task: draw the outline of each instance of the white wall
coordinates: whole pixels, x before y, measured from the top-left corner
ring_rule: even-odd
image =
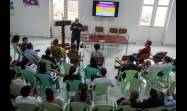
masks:
[[[142,2],[142,0],[116,0],[120,2],[118,17],[114,18],[116,17],[109,18],[111,17],[98,17],[92,16],[92,12],[93,0],[80,0],[80,22],[82,22],[82,24],[85,24],[89,26],[89,30],[92,34],[94,31],[95,26],[99,25],[104,27],[105,31],[105,33],[108,33],[109,28],[112,27],[122,28],[126,28],[128,29],[128,33],[130,37],[130,41],[133,42],[135,42],[138,24],[139,22],[140,11]]]
[[[167,44],[176,45],[176,0],[174,0],[173,6],[170,19],[167,28],[166,26],[166,31],[165,35],[164,44]]]
[[[49,15],[49,0],[39,0],[40,4],[40,6],[24,6],[23,1],[21,0],[14,0],[15,6],[15,11],[14,15],[11,15],[10,18],[10,32],[16,33],[20,35],[32,36],[36,36],[49,37],[50,35],[49,26],[50,28]]]

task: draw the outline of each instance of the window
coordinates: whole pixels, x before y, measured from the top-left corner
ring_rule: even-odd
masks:
[[[64,17],[64,0],[53,0],[53,19],[56,20],[62,20],[62,17]]]
[[[149,26],[155,26],[164,27],[166,18],[168,13],[168,9],[170,1],[171,0],[144,0],[143,5],[141,17],[140,21],[140,25]]]
[[[79,0],[68,0],[67,3],[67,16],[68,20],[70,20],[74,21],[76,17],[77,19],[79,15],[79,13],[78,15],[79,11]]]

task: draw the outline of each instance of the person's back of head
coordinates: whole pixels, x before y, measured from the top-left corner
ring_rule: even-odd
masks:
[[[27,46],[28,49],[32,49],[33,47],[32,43],[28,43]]]
[[[87,97],[87,94],[88,88],[87,84],[82,84],[80,90],[80,99],[81,101],[85,101]]]
[[[71,45],[71,50],[75,50],[77,47],[75,43]]]
[[[41,73],[46,73],[47,71],[46,67],[46,63],[41,61],[40,61],[38,65],[38,72]]]
[[[139,92],[136,90],[135,90],[131,92],[130,95],[129,101],[132,102],[136,102],[136,101],[139,97]]]
[[[167,55],[164,59],[165,62],[167,63],[171,63],[172,61],[172,59],[168,56]]]
[[[73,76],[76,71],[76,66],[72,65],[69,70],[69,79],[72,80],[73,80]]]
[[[148,40],[147,40],[145,44],[146,47],[150,47],[152,45],[152,41]]]
[[[106,68],[102,67],[100,71],[101,71],[102,78],[103,77],[105,77],[107,73],[107,72]]]
[[[131,54],[128,58],[130,63],[133,63],[135,60],[134,56],[132,55]]]
[[[53,41],[53,45],[58,45],[58,39],[56,39]]]
[[[54,93],[52,89],[50,88],[46,88],[45,92],[47,101],[51,102],[54,98]]]
[[[28,64],[29,60],[27,58],[23,57],[23,58],[20,65],[21,65],[21,69],[25,69],[27,64]]]
[[[100,48],[100,44],[97,43],[95,44],[94,45],[95,50],[99,50]]]
[[[125,55],[123,55],[122,58],[123,61],[127,61],[129,58],[129,56]]]
[[[50,56],[51,54],[51,49],[49,48],[47,48],[45,52],[46,56]]]
[[[15,79],[17,75],[17,71],[16,73],[15,69],[10,69],[10,77],[11,79]]]
[[[153,98],[157,99],[159,95],[158,94],[157,90],[152,88],[150,91],[150,97]]]
[[[27,43],[28,42],[28,38],[27,37],[23,37],[22,39],[22,43]]]
[[[28,86],[23,86],[21,89],[21,95],[24,97],[26,97],[30,95],[31,91],[31,86],[27,85]]]
[[[18,43],[20,39],[20,36],[16,35],[14,35],[11,41],[13,43]]]
[[[97,67],[97,62],[95,58],[96,57],[91,57],[90,60],[90,66],[93,67]]]

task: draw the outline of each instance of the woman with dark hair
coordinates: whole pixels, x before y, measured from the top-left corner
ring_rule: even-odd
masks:
[[[138,100],[139,96],[139,92],[135,90],[131,92],[130,95],[129,99],[127,100],[124,98],[120,98],[117,102],[118,105],[129,105],[134,108],[141,108],[141,104],[143,104]]]
[[[164,105],[164,101],[163,100],[159,95],[156,89],[151,89],[150,92],[150,97],[148,99],[144,100],[143,99],[142,108],[147,108],[158,107]]]
[[[76,69],[77,69],[75,65],[72,65],[69,70],[69,75],[65,75],[63,81],[65,82],[67,80],[81,80],[81,76],[78,74],[74,74],[76,73]]]
[[[58,96],[59,97],[55,97],[54,94],[53,90],[50,88],[46,88],[45,92],[46,96],[46,100],[47,102],[59,105],[63,105],[63,100],[64,102],[63,98]]]
[[[49,77],[49,83],[52,84],[56,84],[56,87],[57,89],[60,88],[59,79],[59,77],[55,75],[57,74],[51,71],[48,71],[46,68],[46,63],[41,61],[40,61],[38,65],[37,73],[38,72],[37,74],[47,74]]]
[[[40,96],[37,96],[37,99],[35,94],[35,98],[34,96],[31,90],[32,90],[31,86],[27,86],[29,85],[22,87],[21,90],[21,96],[16,97],[15,102],[17,104],[26,103],[31,104],[35,104],[39,106],[39,105],[42,101]]]
[[[74,95],[71,99],[72,102],[82,102],[86,103],[90,105],[91,103],[91,94],[89,90],[88,91],[88,87],[87,84],[82,84],[79,92],[76,93],[75,96]]]

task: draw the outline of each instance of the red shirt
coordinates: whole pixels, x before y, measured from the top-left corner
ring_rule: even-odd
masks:
[[[151,48],[150,47],[146,47],[142,49],[141,48],[141,53],[139,54],[150,54],[151,52]]]

